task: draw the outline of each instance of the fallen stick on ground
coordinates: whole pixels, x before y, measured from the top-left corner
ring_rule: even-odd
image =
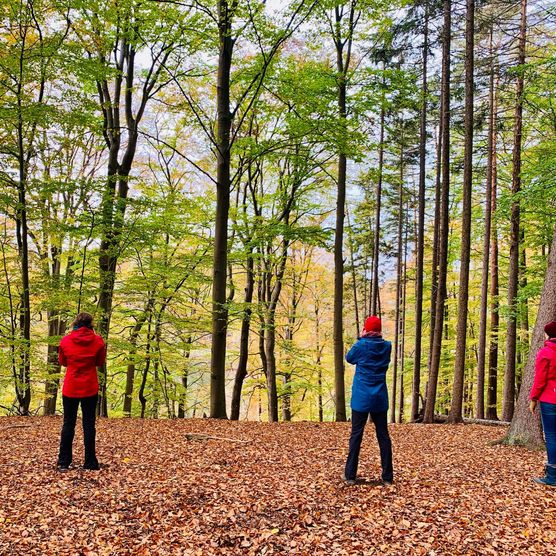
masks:
[[[0,431],[15,428],[30,428],[40,426],[36,424],[17,424],[15,425],[10,425],[3,427],[0,428]]]
[[[244,440],[232,438],[224,437],[214,436],[198,433],[189,433],[185,435],[187,440],[215,440],[231,442],[242,443],[248,443],[252,440]]]

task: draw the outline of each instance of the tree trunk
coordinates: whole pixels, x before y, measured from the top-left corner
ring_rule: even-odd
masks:
[[[334,252],[334,305],[333,328],[334,362],[336,417],[336,421],[341,422],[346,420],[345,381],[343,328],[343,279],[344,269],[343,246],[346,181],[347,160],[345,154],[340,153],[338,163],[336,218]],[[338,99],[340,118],[345,120],[346,114],[346,90],[345,77],[343,73],[339,84]]]
[[[247,258],[245,297],[244,296],[245,309],[243,313],[240,341],[240,350],[238,363],[235,376],[231,405],[231,413],[230,418],[233,420],[238,420],[240,415],[241,397],[243,383],[247,375],[247,368],[249,352],[249,336],[252,310],[251,305],[253,299],[255,275],[254,274],[254,262],[252,250],[250,251]]]
[[[487,144],[487,163],[485,196],[486,200],[485,211],[485,227],[483,247],[480,317],[477,371],[477,379],[475,407],[475,418],[480,419],[485,419],[484,401],[485,379],[486,353],[487,325],[489,278],[490,251],[492,227],[492,213],[493,171],[494,149],[496,130],[494,126],[496,121],[495,110],[495,94],[493,32],[493,26],[491,26],[489,44],[490,70],[489,95],[489,118]]]
[[[384,146],[385,124],[385,100],[383,94],[380,116],[380,134],[378,158],[378,177],[376,191],[376,201],[375,224],[374,237],[373,260],[372,291],[371,296],[371,307],[370,309],[371,315],[379,315],[379,280],[380,246],[381,201],[382,197],[383,168],[384,166]],[[381,86],[385,87],[384,78]],[[385,70],[385,63],[383,66],[383,73]]]
[[[450,156],[450,67],[451,33],[451,0],[444,0],[444,18],[443,41],[442,70],[442,123],[441,158],[442,182],[440,204],[439,239],[438,272],[438,281],[435,306],[435,322],[425,405],[424,412],[424,423],[433,423],[440,362],[445,309],[449,227]]]
[[[471,236],[473,159],[473,98],[474,76],[474,13],[475,9],[474,0],[467,0],[466,17],[465,91],[465,104],[464,125],[465,129],[462,216],[459,289],[458,294],[458,315],[456,345],[456,352],[452,395],[452,402],[449,417],[449,423],[459,423],[463,421],[463,392],[466,362],[467,330]]]
[[[130,339],[129,361],[127,366],[126,377],[126,383],[124,395],[123,412],[124,417],[131,417],[132,409],[132,400],[135,375],[136,361],[137,343],[140,332],[152,308],[153,298],[149,295],[149,299],[143,312],[137,321],[131,332]]]
[[[531,342],[527,363],[523,374],[523,378],[515,411],[507,434],[503,441],[507,444],[525,445],[532,448],[542,448],[544,444],[538,411],[532,416],[529,411],[529,397],[535,374],[535,364],[537,353],[543,344],[544,336],[544,327],[546,323],[556,319],[556,227],[555,227],[542,294],[540,300],[536,323],[532,333]]]
[[[504,380],[502,420],[512,421],[515,401],[516,352],[517,342],[517,302],[519,279],[520,208],[520,204],[517,196],[521,189],[521,158],[524,80],[521,68],[518,73],[516,85],[516,100],[514,120],[513,166],[512,173],[512,202],[510,222],[511,229],[510,236],[510,261],[508,287],[508,315],[506,345],[506,363]],[[521,0],[521,16],[518,46],[518,66],[523,66],[525,62],[527,0]]]
[[[210,405],[210,417],[215,418],[227,418],[225,392],[226,341],[228,318],[228,311],[226,303],[227,285],[228,222],[230,200],[230,141],[232,118],[230,107],[230,76],[234,41],[231,35],[232,17],[228,0],[218,0],[219,40],[220,47],[218,64],[217,87],[217,190],[213,264],[212,318],[211,372]]]
[[[427,131],[428,87],[427,73],[428,69],[429,24],[428,1],[425,1],[424,29],[423,34],[423,53],[420,128],[419,147],[419,180],[418,203],[416,261],[415,306],[415,346],[412,388],[411,421],[415,421],[419,414],[421,369],[422,343],[423,303],[424,257],[424,234],[425,220],[426,186]]]
[[[398,228],[397,257],[396,290],[395,323],[394,346],[394,355],[392,381],[392,393],[390,413],[390,422],[395,424],[396,418],[397,388],[397,377],[399,357],[400,333],[400,325],[402,281],[402,276],[403,232],[403,223],[404,213],[403,200],[404,166],[403,159],[404,155],[403,140],[403,132],[400,141],[400,170],[398,194]]]

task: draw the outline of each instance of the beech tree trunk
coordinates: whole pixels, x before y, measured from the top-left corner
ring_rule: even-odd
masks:
[[[252,251],[248,255],[247,259],[245,297],[244,296],[245,308],[243,314],[240,338],[240,350],[238,363],[236,371],[232,396],[230,418],[233,420],[238,420],[240,415],[241,397],[243,383],[247,375],[247,368],[249,352],[249,336],[252,310],[251,306],[253,298],[255,277],[254,274],[254,261]]]
[[[212,418],[227,418],[225,392],[225,371],[227,326],[228,322],[227,293],[228,243],[228,221],[230,201],[230,166],[231,162],[230,147],[232,116],[230,109],[230,76],[234,43],[232,35],[232,8],[227,0],[219,0],[218,7],[219,41],[219,54],[217,80],[217,186],[216,213],[215,222],[213,264],[212,319],[210,412]]]

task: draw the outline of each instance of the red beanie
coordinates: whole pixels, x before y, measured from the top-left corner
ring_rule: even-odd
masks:
[[[381,327],[382,329],[380,317],[379,318],[375,316],[369,316],[366,320],[364,326],[364,330],[368,332],[381,332]]]
[[[556,321],[552,321],[545,325],[544,329],[545,333],[550,337],[548,338],[556,338]]]

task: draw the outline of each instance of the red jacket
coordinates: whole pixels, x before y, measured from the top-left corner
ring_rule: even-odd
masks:
[[[62,338],[59,348],[59,363],[67,368],[62,390],[63,395],[72,398],[92,397],[98,393],[99,387],[96,367],[104,364],[106,355],[106,349],[104,340],[92,330],[86,327],[81,327]]]
[[[556,404],[556,338],[545,341],[544,347],[540,349],[537,355],[535,369],[535,374],[534,383],[530,395],[530,399],[548,403]]]

